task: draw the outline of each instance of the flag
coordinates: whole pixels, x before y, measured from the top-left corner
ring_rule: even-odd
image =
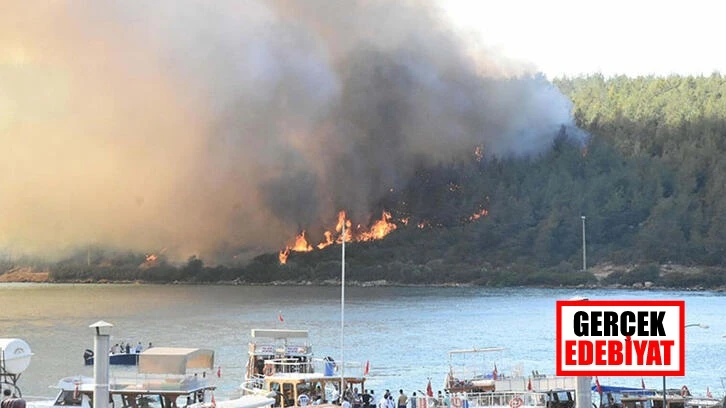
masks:
[[[217,377],[220,378],[221,376],[221,366],[219,366],[216,375],[217,373]]]
[[[530,377],[528,381],[528,385],[527,387],[528,391],[532,391],[533,389],[531,379]]]
[[[280,322],[284,322],[284,319],[282,314],[280,310],[278,313],[278,319]]]
[[[364,375],[368,375],[370,370],[370,362],[371,361],[367,360],[364,369]]]
[[[495,380],[499,379],[498,378],[498,371],[495,363],[492,373],[492,378]]]
[[[646,389],[646,387],[643,379],[641,376],[641,385],[642,389]]]
[[[430,379],[429,378],[428,384],[426,389],[426,393],[428,397],[433,397],[434,395],[432,388]]]
[[[599,382],[598,377],[595,377],[595,383],[598,394],[602,394],[603,391],[602,390],[601,386]]]
[[[710,399],[713,398],[713,397],[710,391],[710,389],[707,385],[706,396],[706,397]]]
[[[211,397],[211,401],[212,407],[216,407],[216,401],[214,395],[214,393],[212,393]]]

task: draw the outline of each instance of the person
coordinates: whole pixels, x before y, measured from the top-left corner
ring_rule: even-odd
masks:
[[[417,401],[416,403],[417,395],[415,391],[414,391],[410,400],[410,408],[416,408],[416,407]]]
[[[366,389],[363,389],[363,392],[361,396],[361,400],[363,405],[363,408],[370,408],[371,398],[371,396]]]
[[[370,392],[370,406],[375,408],[378,404],[378,401],[374,392],[375,391],[371,389]]]
[[[396,408],[395,405],[396,405],[394,399],[393,395],[389,393],[389,394],[387,402],[387,408]]]
[[[137,354],[142,352],[143,348],[143,346],[140,341],[139,341],[136,346],[135,351]]]
[[[341,405],[341,408],[351,408],[351,405],[347,397],[345,397],[344,396],[343,401]]]
[[[152,342],[149,342],[148,347],[148,348],[152,348],[153,346],[152,347]]]
[[[398,408],[406,408],[406,407],[408,400],[407,396],[406,395],[401,388],[399,391],[398,404]]]
[[[125,350],[126,354],[130,354],[130,343],[126,343],[125,348]]]

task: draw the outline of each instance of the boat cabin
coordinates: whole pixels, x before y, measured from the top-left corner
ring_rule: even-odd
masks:
[[[299,407],[333,403],[337,404],[340,396],[340,391],[341,378],[309,373],[300,374],[282,374],[266,377],[261,387],[264,392],[275,398],[275,407],[283,408],[290,407]],[[355,391],[362,391],[365,387],[365,377],[345,376],[344,381],[344,395],[351,394]]]
[[[247,371],[247,379],[271,375],[278,372],[287,373],[297,372],[302,373],[313,373],[312,360],[312,348],[308,340],[308,330],[256,329],[252,329],[248,352]]]

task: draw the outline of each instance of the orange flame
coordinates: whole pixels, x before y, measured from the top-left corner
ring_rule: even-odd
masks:
[[[286,264],[288,258],[291,251],[302,252],[308,252],[313,250],[313,248],[307,241],[305,237],[305,231],[303,230],[300,234],[296,236],[295,240],[292,246],[288,245],[285,249],[279,252],[278,258],[281,264]]]
[[[486,216],[488,215],[488,211],[487,209],[483,209],[473,214],[468,218],[470,222],[471,221],[474,221],[484,216]]]
[[[383,211],[381,219],[377,220],[371,227],[369,231],[364,231],[357,237],[356,241],[368,241],[372,240],[381,239],[397,228],[397,224],[390,222],[392,216],[390,212]]]

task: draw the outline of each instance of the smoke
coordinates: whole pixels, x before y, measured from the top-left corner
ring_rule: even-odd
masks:
[[[169,255],[180,258],[193,254],[210,254],[219,248],[243,248],[249,251],[277,248],[300,229],[331,224],[340,208],[348,209],[357,220],[365,220],[386,190],[403,184],[418,166],[472,154],[474,146],[483,144],[488,155],[534,155],[549,147],[558,127],[572,123],[570,102],[541,76],[522,75],[518,65],[482,51],[472,55],[472,43],[454,33],[435,4],[424,2],[350,1],[229,1],[83,2],[65,1],[29,3],[11,0],[0,17],[0,140],[5,152],[0,163],[0,247],[15,251],[55,256],[88,244],[150,252],[166,248]]]

